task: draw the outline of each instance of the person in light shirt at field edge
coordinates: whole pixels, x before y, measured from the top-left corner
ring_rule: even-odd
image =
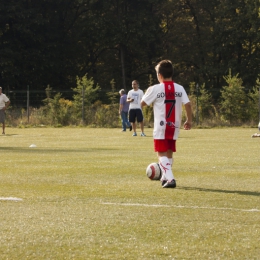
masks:
[[[5,134],[5,111],[8,107],[10,103],[10,101],[6,95],[2,93],[2,87],[0,87],[0,123],[2,123],[2,134]]]
[[[141,107],[153,104],[154,118],[154,128],[153,132],[154,144],[154,149],[157,153],[162,174],[161,180],[163,188],[176,188],[176,182],[171,168],[173,163],[173,152],[176,152],[176,141],[178,137],[181,125],[182,111],[182,105],[184,104],[187,118],[184,124],[184,129],[187,130],[191,129],[192,119],[192,111],[190,102],[186,92],[182,86],[173,82],[173,66],[170,60],[161,60],[155,68],[159,83],[148,88],[141,101]]]
[[[135,81],[132,81],[132,87],[133,89],[128,92],[127,98],[127,102],[131,103],[130,104],[129,109],[129,122],[131,123],[133,130],[133,136],[137,136],[136,129],[136,119],[139,124],[140,124],[141,132],[141,136],[146,136],[144,133],[144,128],[143,115],[141,107],[141,100],[143,96],[144,93],[143,92],[140,88],[139,90],[139,83],[137,80],[133,80]]]
[[[129,121],[128,120],[129,103],[127,101],[127,97],[124,89],[121,89],[119,92],[120,96],[119,109],[119,113],[121,117],[122,127],[122,132],[126,131],[126,127],[129,127],[130,132],[132,129],[132,127]]]

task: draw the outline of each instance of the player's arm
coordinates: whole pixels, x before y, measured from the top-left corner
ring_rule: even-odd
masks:
[[[8,102],[5,102],[5,107],[2,109],[6,110],[10,104],[10,101],[6,101]]]
[[[184,124],[184,129],[186,130],[190,130],[192,125],[192,112],[191,103],[189,102],[185,104],[186,116],[187,118]]]
[[[145,107],[143,106],[147,106],[147,105],[142,99],[141,104],[141,108]]]
[[[134,101],[135,100],[130,97],[127,97],[127,98],[126,102],[130,103]]]
[[[147,97],[147,95],[151,93],[152,89],[152,86],[148,88],[146,92],[142,98],[141,103],[141,108],[148,105],[143,99],[145,98],[143,97]]]
[[[120,104],[119,107],[119,113],[120,115],[123,109],[123,104]]]

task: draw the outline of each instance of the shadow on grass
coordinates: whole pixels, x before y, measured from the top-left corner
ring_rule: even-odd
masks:
[[[260,192],[246,191],[226,190],[214,189],[210,189],[194,187],[190,187],[178,186],[179,189],[190,190],[195,190],[205,192],[211,192],[226,193],[237,194],[241,195],[256,196],[260,196]]]
[[[4,134],[0,135],[0,137],[14,136],[17,136],[19,134],[5,134],[3,135]]]
[[[86,148],[74,149],[56,148],[33,148],[7,147],[0,147],[0,151],[9,151],[25,153],[66,153],[85,152],[91,152],[117,150],[119,149],[103,148]]]

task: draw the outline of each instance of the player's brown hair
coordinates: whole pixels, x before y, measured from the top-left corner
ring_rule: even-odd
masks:
[[[155,69],[157,73],[157,74],[161,74],[163,78],[172,78],[173,76],[174,69],[173,68],[172,62],[169,60],[164,60],[160,61],[156,66]]]

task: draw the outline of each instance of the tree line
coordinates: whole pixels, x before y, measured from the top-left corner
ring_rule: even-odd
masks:
[[[245,91],[250,91],[255,85],[259,75],[260,53],[260,27],[260,1],[250,0],[130,0],[13,0],[6,1],[0,0],[0,85],[6,90],[26,90],[27,86],[35,90],[45,90],[49,85],[52,89],[61,90],[68,90],[76,87],[77,79],[87,75],[104,91],[108,91],[111,87],[110,81],[115,81],[116,89],[124,88],[129,91],[133,79],[138,79],[143,90],[150,84],[157,82],[154,67],[160,59],[171,59],[175,68],[174,80],[188,88],[192,82],[202,85],[209,91],[213,89],[217,99],[221,94],[221,90],[225,83],[224,75],[228,75],[230,69],[243,80]]]
[[[121,126],[118,111],[118,104],[119,94],[115,87],[115,82],[111,80],[111,90],[105,94],[109,102],[105,103],[98,99],[100,91],[99,85],[95,85],[93,78],[87,78],[86,75],[81,78],[77,77],[77,85],[73,90],[73,95],[71,99],[64,98],[60,92],[55,92],[48,86],[46,89],[46,97],[42,100],[42,105],[38,107],[27,107],[27,110],[19,108],[8,109],[7,114],[7,125],[23,127],[29,125],[34,126],[72,126],[111,127],[117,127]],[[224,126],[239,126],[244,125],[254,127],[258,124],[258,116],[260,112],[258,105],[258,100],[260,105],[260,82],[258,79],[254,88],[246,93],[242,80],[238,75],[232,76],[231,71],[224,77],[225,81],[225,85],[221,91],[220,97],[217,103],[213,102],[214,100],[213,96],[206,88],[204,83],[199,89],[194,82],[190,84],[190,90],[189,97],[191,101],[193,114],[193,124],[199,126],[205,127]],[[143,110],[145,127],[153,127],[153,108],[147,105]],[[183,114],[183,121],[185,121],[185,114]]]

